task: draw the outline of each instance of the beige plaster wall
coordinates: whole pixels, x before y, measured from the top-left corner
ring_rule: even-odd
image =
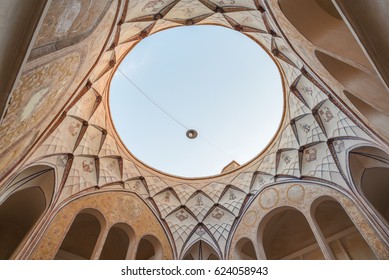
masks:
[[[102,192],[81,197],[68,203],[56,213],[52,214],[52,219],[36,247],[32,252],[29,259],[53,259],[61,244],[76,215],[83,209],[93,209],[99,211],[104,216],[106,223],[105,228],[102,229],[104,237],[107,235],[110,227],[117,223],[124,223],[130,225],[135,232],[136,244],[138,244],[141,238],[146,235],[151,235],[156,237],[160,242],[162,246],[163,255],[162,259],[173,259],[173,253],[166,235],[161,225],[154,215],[142,200],[134,194],[121,192]],[[97,251],[101,251],[103,247],[105,238],[97,242]]]
[[[114,1],[106,10],[101,11],[102,19],[87,38],[80,42],[58,50],[47,51],[37,59],[31,59],[25,66],[17,86],[11,95],[11,101],[8,105],[7,112],[0,126],[1,143],[0,150],[0,155],[3,159],[0,164],[0,178],[4,177],[25,155],[40,136],[45,132],[50,124],[68,101],[79,91],[83,91],[86,82],[85,77],[97,60],[105,43],[109,40],[115,17],[119,8],[118,1]],[[51,9],[46,17],[55,21],[42,25],[37,37],[51,31],[52,26],[56,26],[56,19],[63,15]],[[85,21],[84,25],[96,25],[91,21]],[[71,36],[72,29],[68,29],[69,34],[61,36]],[[65,15],[67,9],[60,11]],[[60,1],[53,1],[53,5]]]
[[[104,215],[108,225],[124,221],[133,227],[139,239],[146,234],[152,234],[162,241],[165,259],[174,258],[166,234],[170,234],[176,250],[184,253],[194,236],[204,234],[197,228],[208,227],[211,233],[207,240],[222,251],[223,258],[233,257],[231,253],[239,237],[252,238],[255,245],[259,222],[270,210],[283,206],[291,206],[300,209],[312,224],[309,208],[314,198],[323,195],[329,195],[340,201],[365,238],[380,258],[387,258],[388,247],[353,202],[330,188],[336,186],[346,192],[352,193],[352,187],[347,180],[347,147],[356,143],[376,142],[374,134],[365,134],[366,127],[355,122],[355,115],[334,100],[343,93],[344,87],[328,73],[314,55],[316,47],[299,34],[283,15],[276,0],[265,1],[267,12],[263,13],[250,1],[249,12],[223,14],[214,12],[198,2],[192,2],[190,14],[181,3],[161,9],[158,17],[150,16],[154,9],[144,10],[144,1],[133,1],[126,11],[122,1],[113,1],[105,13],[105,6],[96,6],[93,18],[83,11],[80,19],[77,10],[88,2],[76,0],[64,8],[59,1],[54,1],[61,11],[51,8],[30,61],[26,67],[4,122],[0,127],[1,142],[0,151],[0,180],[10,173],[17,174],[16,165],[25,159],[24,165],[47,160],[59,169],[54,205],[67,205],[46,215],[50,226],[30,246],[35,248],[28,257],[35,259],[52,259],[73,219],[81,209],[94,208]],[[108,99],[109,95],[109,82],[122,58],[141,38],[181,23],[217,24],[243,32],[264,46],[280,68],[285,89],[285,116],[277,134],[263,153],[246,165],[220,176],[200,179],[186,179],[162,174],[135,159],[120,140],[110,120]],[[320,81],[308,78],[299,70],[304,66],[334,92],[327,92]],[[274,183],[274,181],[291,179],[298,180],[298,184]],[[273,34],[279,26],[287,40]],[[207,201],[200,209],[196,204],[200,196]],[[308,178],[327,183],[321,185],[310,184]],[[252,204],[247,212],[240,213],[248,201]],[[148,209],[147,204],[156,210],[158,218]],[[166,233],[161,225],[162,220],[168,223]],[[61,112],[58,123],[50,123]],[[328,250],[323,242],[318,242],[322,250]],[[230,232],[234,232],[237,225],[237,229],[231,243]],[[188,213],[182,206],[192,210],[194,214]],[[230,256],[224,249],[230,247]],[[24,158],[31,147],[31,154]],[[126,189],[139,195],[129,194]],[[57,38],[52,35],[58,30]],[[315,237],[321,237],[316,230]],[[317,109],[324,109],[318,114]]]
[[[237,243],[243,238],[248,238],[255,244],[257,256],[261,259],[265,258],[260,238],[264,219],[270,212],[283,207],[291,207],[302,212],[310,225],[315,236],[324,255],[328,252],[328,246],[324,241],[322,234],[311,212],[313,203],[318,199],[324,197],[329,197],[339,202],[370,247],[379,259],[389,259],[389,247],[374,228],[356,204],[344,194],[334,189],[317,184],[311,183],[283,183],[271,186],[263,189],[253,201],[243,215],[232,238],[229,253],[229,259],[235,259],[234,249]],[[326,258],[332,258],[328,254]],[[356,242],[351,239],[350,243]]]

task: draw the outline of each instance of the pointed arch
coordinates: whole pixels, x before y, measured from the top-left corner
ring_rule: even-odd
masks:
[[[311,208],[312,217],[314,218],[320,230],[332,252],[336,260],[337,259],[359,259],[363,260],[368,259],[378,259],[375,255],[354,224],[339,202],[329,197],[321,197],[314,201]]]
[[[286,0],[279,0],[278,2],[282,12],[292,25],[310,42],[320,48],[329,52],[334,53],[371,69],[371,65],[360,47],[335,7],[330,0],[296,0],[292,1]]]
[[[45,165],[35,165],[27,168],[18,174],[5,189],[5,193],[0,194],[0,238],[1,242],[0,249],[0,259],[12,259],[22,248],[25,241],[38,223],[50,205],[55,189],[55,172],[53,168]]]
[[[106,224],[104,216],[97,210],[88,208],[80,211],[75,217],[60,246],[54,259],[70,260],[85,259],[91,259],[95,250],[96,245],[102,232]]]
[[[219,260],[221,259],[219,255],[215,249],[204,240],[200,240],[196,242],[184,253],[183,261],[184,260]]]
[[[109,231],[107,236],[99,259],[104,260],[123,260],[128,259],[129,251],[135,246],[133,246],[135,238],[135,234],[133,229],[128,225],[124,223],[117,223],[112,226]]]
[[[349,164],[351,177],[356,190],[373,210],[377,214],[376,217],[387,226],[389,226],[389,188],[388,184],[389,178],[389,155],[385,152],[378,148],[364,146],[353,149],[349,153]]]
[[[387,112],[389,111],[389,104],[388,106],[389,98],[387,92],[378,77],[368,72],[365,72],[349,64],[321,51],[317,50],[316,49],[315,54],[317,58],[326,70],[340,83],[347,89],[346,96],[357,108],[358,107],[355,98],[362,99],[367,104],[376,110],[376,114],[379,113],[382,115],[387,116]]]
[[[282,207],[273,210],[267,214],[259,225],[258,240],[262,245],[267,259],[324,259],[323,253],[321,251],[310,226],[305,217],[299,210],[291,207]]]
[[[256,260],[258,259],[253,242],[250,239],[246,238],[241,238],[237,243],[235,247],[234,253],[235,259],[240,260]]]
[[[145,235],[147,236],[142,237],[138,245],[136,256],[135,260],[161,260],[163,255],[162,246],[159,240],[154,236],[150,235]]]

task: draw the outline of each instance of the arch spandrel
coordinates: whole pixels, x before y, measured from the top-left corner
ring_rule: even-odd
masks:
[[[138,1],[129,1],[135,4],[133,9],[115,14],[115,7],[111,7],[107,16],[102,19],[100,27],[80,44],[86,44],[86,49],[93,50],[93,58],[79,70],[75,71],[76,76],[58,104],[68,105],[68,111],[53,109],[53,113],[63,111],[65,117],[52,127],[47,122],[36,119],[34,123],[45,131],[44,144],[35,146],[35,154],[28,159],[29,163],[56,156],[59,150],[73,160],[64,171],[64,188],[60,190],[61,201],[80,197],[65,206],[57,213],[52,213],[51,223],[30,258],[53,258],[52,244],[60,244],[61,237],[54,231],[63,232],[70,215],[85,205],[91,204],[97,208],[108,209],[110,201],[135,201],[147,210],[145,215],[153,221],[147,230],[156,231],[164,248],[164,258],[176,257],[170,248],[166,234],[170,231],[161,225],[161,218],[156,219],[145,203],[157,213],[160,209],[153,201],[153,197],[167,189],[180,185],[186,185],[196,190],[200,190],[216,184],[222,186],[209,203],[208,208],[218,209],[218,198],[228,184],[236,185],[245,192],[249,190],[252,195],[244,205],[249,205],[242,215],[235,211],[236,216],[229,214],[223,230],[223,221],[217,224],[207,223],[217,233],[225,231],[234,232],[233,237],[223,236],[222,250],[231,249],[221,254],[232,256],[231,251],[238,237],[252,237],[265,210],[259,206],[260,193],[265,192],[270,183],[280,197],[266,201],[275,205],[263,204],[268,208],[291,203],[300,196],[295,192],[292,201],[285,196],[286,184],[277,182],[277,155],[286,155],[279,149],[292,148],[302,153],[301,157],[294,156],[296,162],[291,173],[304,188],[304,203],[316,195],[331,195],[337,198],[361,229],[362,234],[380,257],[385,258],[388,254],[387,246],[376,233],[370,223],[351,199],[329,187],[334,187],[345,192],[350,189],[350,182],[347,178],[347,164],[343,164],[348,149],[341,149],[340,140],[378,144],[382,143],[337,99],[336,93],[341,92],[341,87],[322,67],[319,62],[306,54],[315,52],[313,46],[298,35],[286,20],[275,0],[265,1],[265,7],[257,7],[254,1],[237,1],[229,7],[219,7],[215,1],[184,1],[154,1],[156,6]],[[297,96],[285,89],[284,117],[277,133],[270,144],[261,154],[246,165],[224,175],[198,179],[180,178],[161,173],[137,161],[125,147],[118,136],[110,119],[107,86],[118,64],[137,42],[146,36],[165,29],[185,24],[212,24],[221,25],[221,22],[258,40],[271,56],[281,71],[284,85],[288,90],[303,74],[304,84],[297,84],[298,90],[308,90]],[[9,166],[20,160],[24,153],[19,145],[12,146],[9,142],[23,138],[34,129],[22,129],[18,126],[13,128],[13,134],[1,133],[6,137],[3,151],[7,166],[0,166],[0,172],[9,171]],[[314,110],[315,106],[323,101],[343,112],[342,127],[337,129],[343,133],[337,135],[333,126],[322,125],[331,116],[322,107],[324,116]],[[41,67],[49,68],[57,62],[49,56],[64,55],[63,50],[47,55],[29,64],[27,68],[32,73]],[[142,182],[142,201],[134,195],[121,192],[128,182]],[[9,109],[9,116],[21,115],[22,105],[27,103],[30,96],[25,94],[23,102],[16,96],[14,104]],[[75,93],[86,94],[93,87],[96,102],[72,99]],[[90,130],[99,130],[100,145],[84,141]],[[106,156],[115,157],[116,163],[111,173]],[[311,137],[313,128],[317,131],[332,131],[328,134],[321,133],[318,139]],[[1,124],[0,131],[8,131],[11,118]],[[240,15],[247,14],[266,20],[256,22]],[[91,65],[97,60],[98,50],[95,46],[101,46],[104,50],[96,65]],[[109,187],[112,192],[97,194],[100,187]],[[191,198],[182,199],[178,202],[186,207]],[[308,184],[306,179],[320,181],[321,185]],[[315,90],[320,92],[318,99],[310,96]],[[134,229],[146,230],[140,222]],[[81,91],[75,89],[81,84],[87,84]],[[282,175],[291,175],[286,169],[282,168]],[[63,160],[51,162],[56,165],[63,165]],[[51,95],[50,90],[56,85],[52,84],[46,95]],[[75,45],[74,49],[85,47],[84,45]],[[79,113],[87,102],[85,112]],[[72,123],[80,124],[79,131]],[[177,210],[171,209],[165,217]],[[259,174],[264,174],[265,179],[261,180]],[[66,143],[56,142],[59,138]],[[321,122],[315,117],[317,112]],[[312,123],[304,123],[307,118]],[[296,205],[305,209],[306,205]],[[240,221],[232,224],[233,219]],[[355,131],[355,127],[364,132]],[[131,184],[131,190],[137,187]],[[91,197],[97,198],[93,203]],[[320,80],[311,77],[319,76]]]
[[[53,259],[61,242],[70,226],[75,215],[84,209],[93,209],[100,212],[105,217],[106,225],[101,229],[104,231],[110,228],[110,226],[119,222],[128,224],[135,231],[135,239],[139,242],[140,238],[145,235],[150,234],[154,235],[161,243],[163,254],[162,259],[173,259],[173,253],[167,237],[161,225],[149,208],[134,194],[115,192],[99,193],[84,196],[70,202],[61,208],[56,214],[51,217],[51,221],[44,233],[40,241],[31,253],[29,259]]]
[[[312,205],[321,199],[331,199],[340,203],[342,207],[353,222],[358,230],[376,255],[381,259],[388,259],[389,246],[385,240],[374,233],[378,231],[373,226],[366,215],[362,212],[360,204],[350,198],[350,194],[347,194],[339,189],[328,186],[324,187],[321,184],[311,183],[288,182],[270,186],[261,191],[251,203],[243,214],[237,225],[230,241],[230,245],[228,253],[229,258],[234,259],[234,249],[240,239],[245,238],[255,241],[254,245],[257,248],[262,246],[259,240],[264,223],[264,218],[269,217],[267,214],[272,212],[276,213],[279,209],[290,208],[299,210],[307,219],[312,219],[312,212],[311,214]],[[264,255],[259,254],[260,259],[264,258]],[[265,204],[271,200],[272,204]],[[267,195],[264,199],[262,194]],[[270,192],[267,190],[274,190]]]

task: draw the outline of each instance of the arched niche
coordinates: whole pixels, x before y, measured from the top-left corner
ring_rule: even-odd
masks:
[[[135,260],[160,260],[162,257],[162,247],[160,242],[156,237],[149,235],[145,235],[147,236],[142,237],[138,245],[136,256]]]
[[[105,225],[105,220],[102,214],[96,210],[92,209],[84,209],[77,214],[65,236],[57,253],[54,259],[67,260],[74,260],[91,259],[93,255],[97,241],[98,241],[101,232]]]
[[[356,98],[363,101],[382,115],[386,115],[389,110],[389,95],[379,79],[377,77],[360,70],[348,64],[320,51],[315,51],[315,55],[320,62],[329,73],[347,89],[347,96],[352,103],[356,102]],[[355,103],[356,107],[361,107],[360,103]],[[364,116],[370,120],[369,115]]]
[[[129,225],[123,223],[119,223],[112,226],[109,231],[104,244],[100,257],[101,260],[123,260],[128,259],[129,248],[133,247],[129,245],[134,243],[133,242],[135,238],[135,234],[133,230]]]
[[[376,259],[375,255],[339,202],[327,197],[317,199],[312,205],[312,215],[321,231],[335,258],[344,260],[353,259],[359,259],[363,260],[370,259]]]
[[[260,242],[262,243],[263,249],[267,259],[273,260],[282,259],[324,259],[323,253],[321,251],[309,224],[303,214],[299,211],[293,208],[287,207],[282,207],[274,210],[267,214],[262,221],[259,227],[258,237]]]
[[[256,254],[255,248],[253,243],[250,239],[246,238],[241,238],[237,243],[235,247],[234,256],[235,254],[235,259],[240,260],[257,260],[258,258]]]
[[[184,255],[183,260],[220,260],[219,254],[206,242],[202,240],[200,240],[195,243],[186,251]]]
[[[353,61],[366,67],[372,69],[371,65],[357,42],[336,9],[331,0],[279,0],[279,5],[285,16],[294,27],[308,40],[313,44],[320,48]]]
[[[389,188],[388,184],[389,180],[389,155],[380,149],[373,147],[359,147],[349,152],[349,158],[350,174],[356,189],[374,210],[379,215],[376,217],[384,222],[384,224],[389,225]]]
[[[343,91],[343,92],[348,100],[356,107],[358,111],[376,127],[383,131],[385,134],[389,136],[389,113],[387,112],[382,112],[364,101],[364,100],[357,97],[350,92],[346,91]]]
[[[25,240],[43,215],[49,206],[52,198],[55,186],[55,173],[53,168],[46,166],[33,166],[22,171],[7,187],[5,193],[0,196],[0,259],[9,259],[14,257],[23,245]]]

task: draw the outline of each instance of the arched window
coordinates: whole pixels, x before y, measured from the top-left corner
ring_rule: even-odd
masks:
[[[147,235],[142,238],[139,243],[136,255],[136,260],[158,260],[162,259],[162,247],[158,239],[153,236],[149,235]]]
[[[237,242],[235,249],[235,259],[240,260],[254,260],[258,259],[256,254],[254,246],[251,240],[246,238],[243,238]]]
[[[266,258],[271,260],[278,259],[325,259],[312,231],[304,215],[299,210],[288,208],[284,208],[282,209],[277,209],[273,212],[269,213],[264,219],[260,226],[259,231],[260,239],[262,243]]]
[[[187,251],[184,255],[183,260],[220,260],[219,256],[218,258],[218,253],[206,242],[201,240],[193,244]]]
[[[389,224],[389,184],[388,186],[389,178],[389,155],[377,148],[371,147],[361,147],[353,150],[349,153],[349,158],[350,172],[355,186],[358,192],[365,198],[368,203],[378,214],[384,223]]]
[[[101,260],[123,260],[128,259],[128,252],[130,247],[130,243],[134,240],[135,233],[128,225],[121,223],[112,226],[109,231],[105,241],[100,257]]]
[[[70,260],[85,259],[91,259],[98,239],[100,235],[101,230],[105,223],[102,214],[95,210],[91,209],[86,209],[77,214],[60,247],[54,259]]]
[[[11,259],[20,250],[24,240],[34,227],[50,204],[54,190],[55,180],[55,174],[54,169],[46,166],[35,166],[27,169],[20,173],[11,183],[6,189],[6,193],[3,195],[6,199],[0,199],[0,259]]]
[[[333,254],[336,259],[376,259],[376,257],[362,236],[340,204],[334,200],[328,199],[326,200],[320,200],[313,204],[312,213],[327,243],[331,249]]]

